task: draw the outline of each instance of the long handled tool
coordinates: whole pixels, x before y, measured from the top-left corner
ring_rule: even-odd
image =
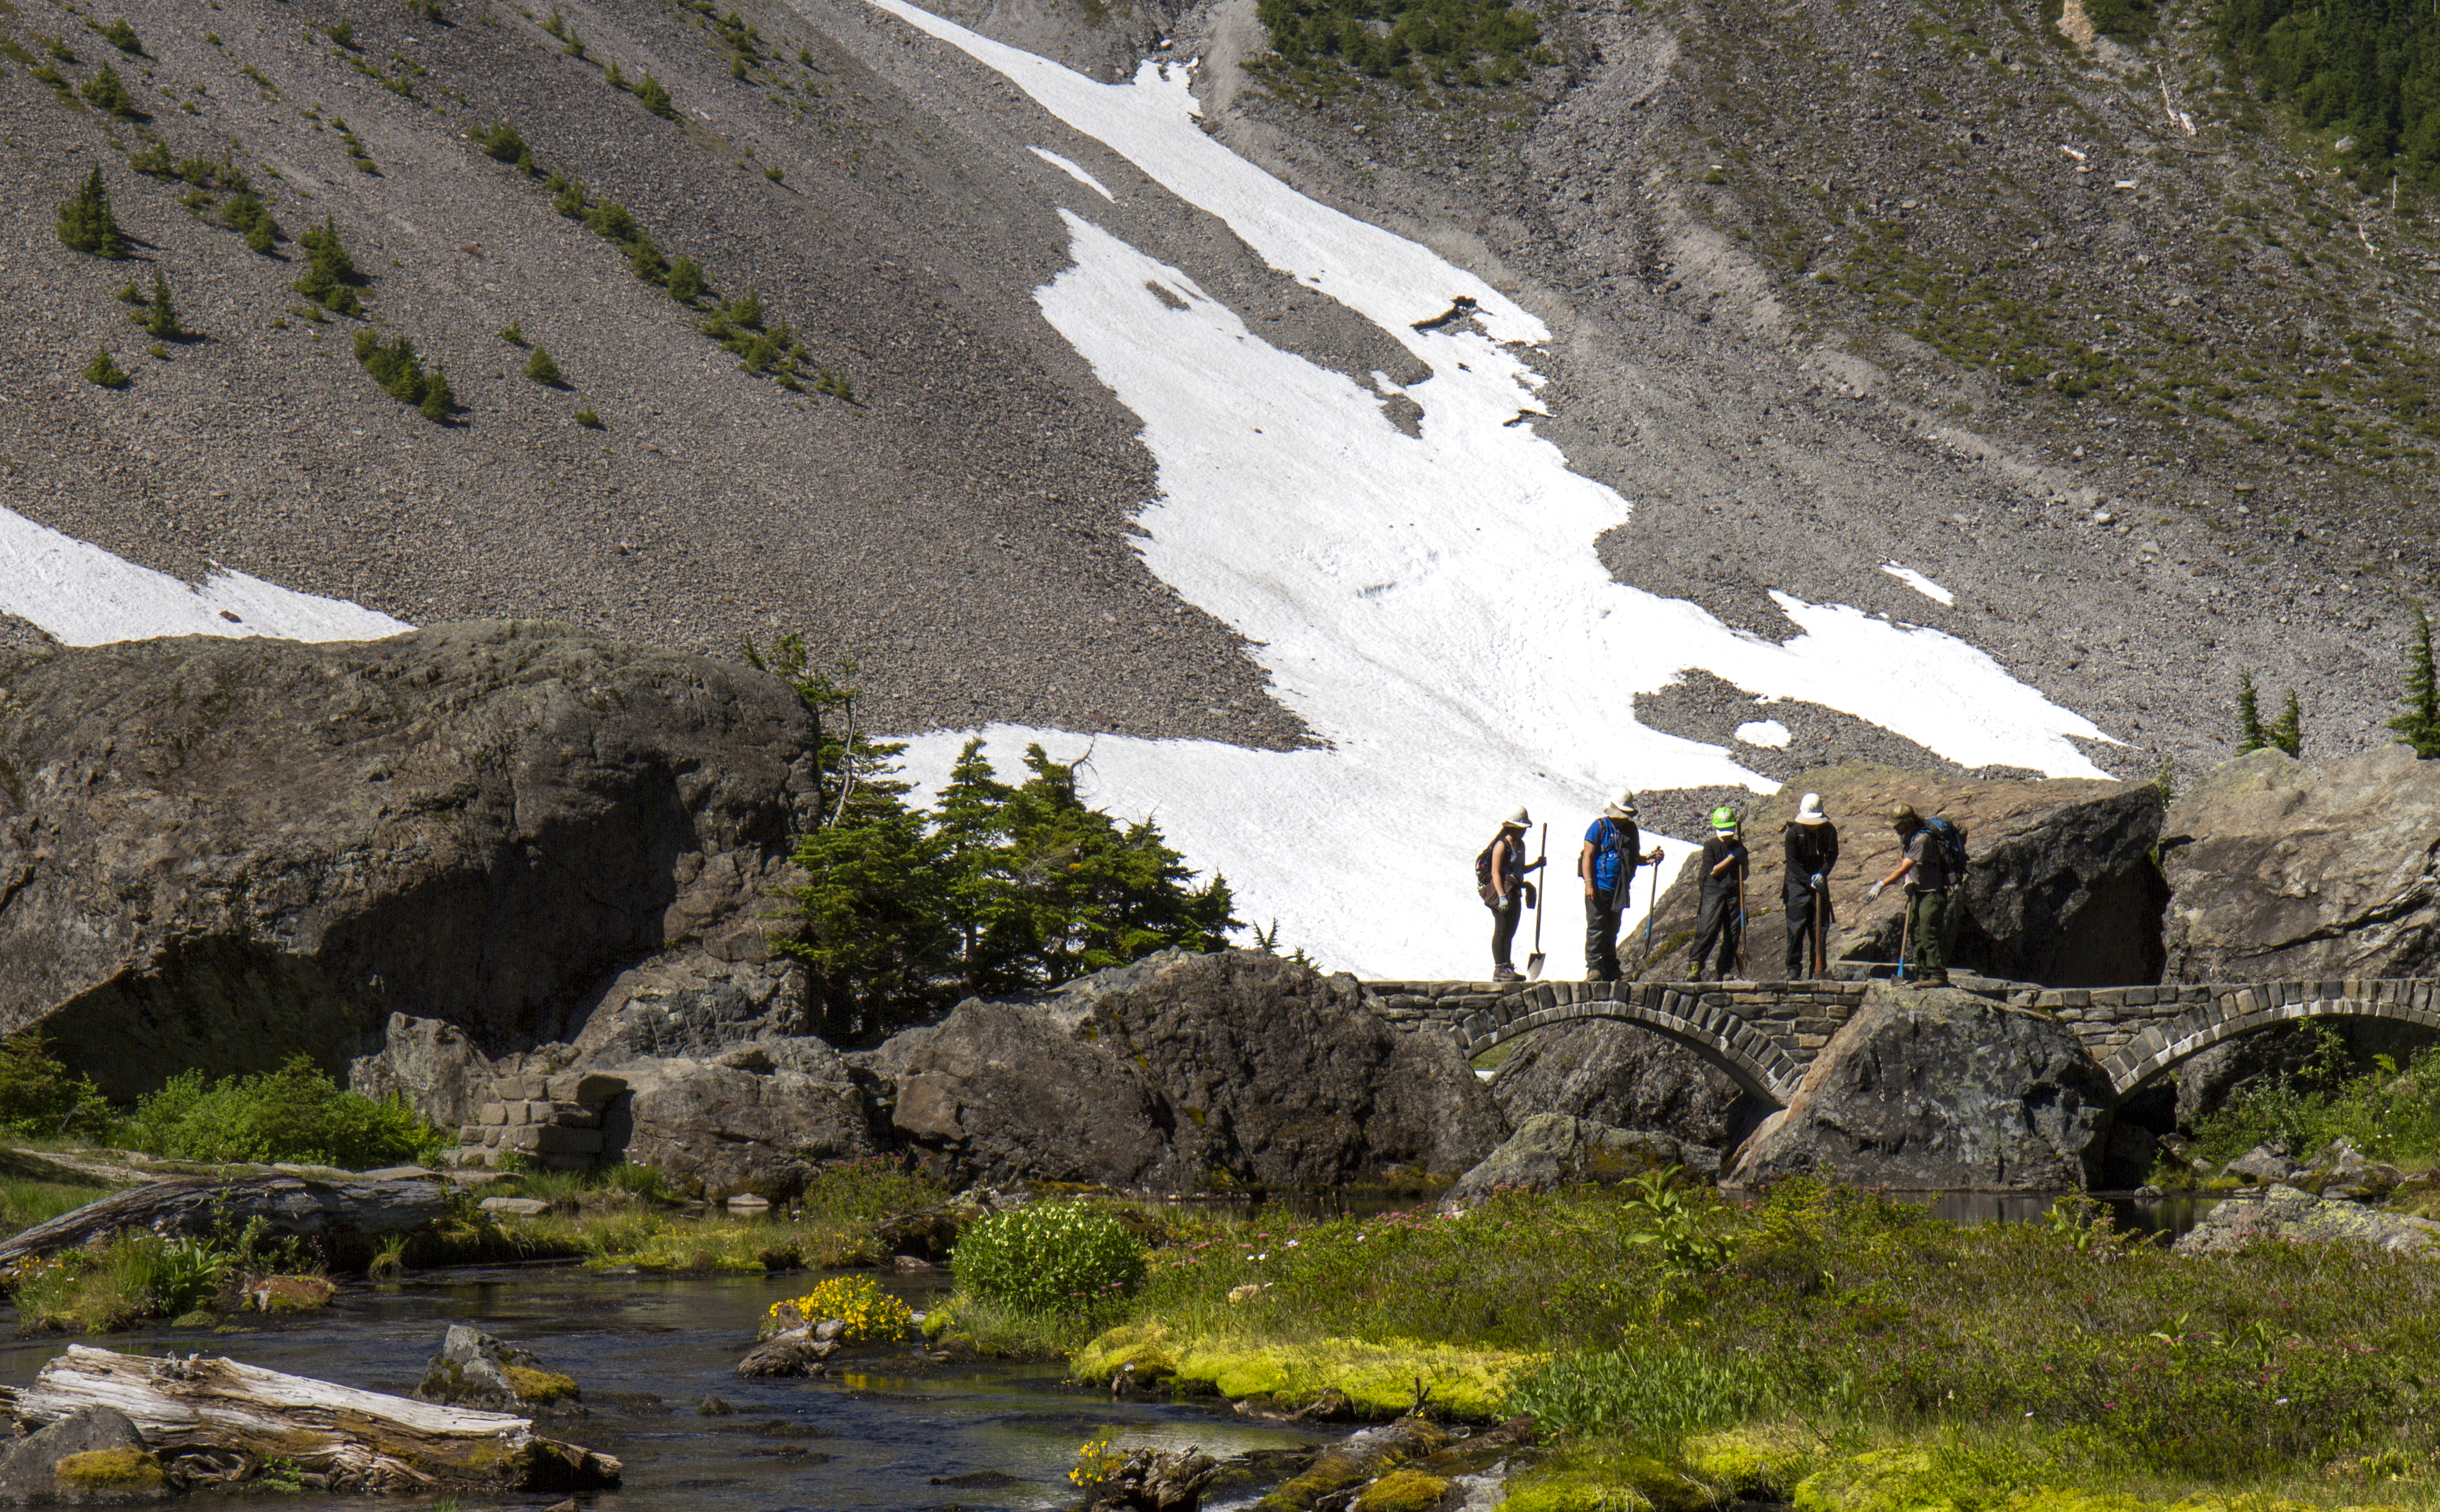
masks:
[[[1827,899],[1826,884],[1812,888],[1813,896],[1814,927],[1812,945],[1812,974],[1817,979],[1827,978],[1826,946]]]
[[[1652,872],[1651,900],[1647,908],[1646,925],[1644,934],[1644,949],[1645,966],[1648,970],[1651,956],[1653,923],[1657,909],[1660,862],[1651,863]],[[1631,871],[1625,881],[1630,891],[1629,897],[1631,902]]]
[[[1745,878],[1742,866],[1736,870],[1737,897],[1736,942],[1733,956],[1733,965],[1737,980],[1746,980],[1746,928],[1748,920],[1745,895]]]
[[[1542,825],[1541,841],[1541,854],[1534,868],[1542,873],[1534,890],[1534,946],[1529,956],[1526,973],[1528,981],[1537,981],[1545,968],[1546,957],[1540,944],[1542,925],[1543,898],[1548,886],[1547,858],[1548,823]]]
[[[1896,980],[1903,981],[1907,979],[1911,958],[1910,948],[1912,908],[1908,905],[1902,915],[1902,925],[1901,941],[1896,971]]]

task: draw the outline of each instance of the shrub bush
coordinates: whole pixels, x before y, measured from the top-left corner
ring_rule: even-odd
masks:
[[[667,288],[673,297],[682,303],[691,303],[705,293],[706,285],[700,266],[689,258],[681,256],[672,261],[668,276]]]
[[[97,165],[73,197],[60,205],[58,215],[58,233],[63,243],[72,250],[114,259],[125,257],[126,241],[116,222],[99,169]]]
[[[113,68],[105,64],[80,91],[83,98],[97,109],[118,118],[129,118],[136,114],[134,98],[121,79]]]
[[[101,28],[101,35],[121,52],[139,55],[143,49],[138,34],[122,16],[114,20],[108,27]]]
[[[636,91],[637,98],[655,115],[671,119],[676,118],[676,110],[665,87],[649,73]]]
[[[959,1289],[981,1297],[1040,1311],[1080,1310],[1131,1292],[1145,1277],[1143,1246],[1109,1210],[1088,1201],[1040,1202],[986,1218],[963,1230],[950,1260]]]
[[[0,1040],[0,1132],[20,1136],[66,1133],[73,1126],[99,1130],[110,1118],[107,1106],[89,1076],[81,1072],[71,1076],[38,1032],[27,1032]]]
[[[340,47],[350,50],[355,49],[355,40],[351,23],[344,21],[330,24],[323,27],[325,35]]]
[[[117,365],[108,348],[98,348],[93,359],[82,371],[87,381],[98,386],[112,389],[123,388],[129,381],[128,375]]]
[[[494,160],[506,163],[514,163],[528,151],[527,144],[513,128],[504,121],[488,129],[475,132],[472,137],[480,150]]]
[[[335,312],[352,315],[361,308],[351,285],[359,276],[337,233],[332,219],[327,216],[322,227],[306,229],[296,240],[311,256],[306,275],[294,282],[292,288]]]
[[[170,1157],[212,1163],[294,1161],[362,1168],[432,1157],[445,1145],[443,1136],[401,1101],[376,1101],[339,1087],[306,1057],[297,1056],[277,1072],[207,1080],[201,1072],[186,1072],[140,1099],[126,1130],[133,1147]]]
[[[573,417],[576,423],[584,428],[595,430],[603,430],[607,427],[595,411],[590,408],[577,410]]]
[[[843,1342],[893,1341],[905,1338],[912,1325],[912,1311],[904,1301],[882,1290],[870,1277],[858,1275],[834,1277],[817,1284],[809,1294],[772,1305],[766,1316],[772,1325],[780,1323],[783,1308],[792,1307],[808,1322],[836,1318],[844,1322]]]
[[[537,382],[549,386],[558,386],[564,382],[558,365],[544,347],[536,346],[532,349],[523,368],[525,376]]]

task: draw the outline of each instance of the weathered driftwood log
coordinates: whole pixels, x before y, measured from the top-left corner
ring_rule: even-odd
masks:
[[[296,1236],[341,1246],[368,1236],[419,1230],[449,1215],[454,1190],[442,1179],[324,1179],[281,1175],[228,1178],[174,1178],[117,1193],[12,1236],[0,1246],[0,1267],[82,1245],[123,1230],[148,1230],[167,1235],[203,1237],[219,1231],[236,1234],[256,1217],[264,1219],[270,1238]]]
[[[148,1447],[181,1483],[250,1480],[266,1460],[281,1459],[335,1491],[414,1491],[469,1485],[521,1491],[580,1491],[617,1486],[622,1468],[616,1459],[535,1434],[527,1418],[422,1402],[206,1357],[154,1359],[75,1344],[45,1365],[31,1385],[8,1395],[7,1403],[25,1424],[45,1425],[94,1405],[111,1407],[133,1420]]]

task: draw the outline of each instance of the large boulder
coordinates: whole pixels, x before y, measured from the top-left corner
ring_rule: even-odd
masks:
[[[2410,976],[2440,973],[2440,763],[2419,761],[2404,747],[2389,746],[2343,759],[2309,765],[2266,748],[2219,767],[2174,806],[2161,838],[2162,863],[2173,896],[2162,923],[2168,979],[2186,982]]]
[[[2283,1184],[2272,1184],[2260,1200],[2227,1199],[2219,1201],[2173,1247],[2180,1254],[2228,1254],[2262,1239],[2351,1244],[2413,1254],[2440,1252],[2440,1222],[2413,1216],[2385,1212],[2360,1202],[2323,1197]]]
[[[790,1038],[738,1046],[711,1059],[647,1058],[619,1061],[614,1069],[631,1087],[632,1094],[604,1112],[604,1160],[624,1159],[658,1169],[684,1192],[714,1200],[746,1193],[783,1202],[802,1192],[818,1161],[869,1155],[877,1151],[866,1094],[839,1056],[818,1039]]]
[[[380,1049],[351,1060],[347,1080],[351,1091],[377,1100],[400,1099],[440,1129],[452,1130],[475,1121],[486,1085],[493,1079],[494,1065],[456,1024],[393,1012],[385,1027]]]
[[[167,1473],[128,1415],[107,1404],[82,1407],[0,1450],[0,1505],[81,1504],[86,1505],[121,1505],[167,1499],[172,1492]]]
[[[629,646],[539,621],[492,621],[434,627],[378,642],[335,645],[200,636],[0,657],[0,1033],[39,1027],[113,1096],[128,1097],[186,1068],[220,1073],[270,1069],[301,1050],[340,1073],[396,1012],[453,1023],[491,1053],[561,1036],[566,1012],[606,975],[677,942],[759,933],[765,877],[786,851],[797,804],[811,785],[809,716],[778,678],[703,657]]]
[[[188,1177],[160,1181],[113,1194],[0,1240],[0,1268],[93,1243],[125,1230],[149,1231],[173,1236],[206,1238],[242,1231],[260,1218],[264,1238],[303,1238],[334,1259],[362,1256],[382,1236],[418,1232],[454,1213],[458,1199],[454,1188],[432,1172],[373,1173],[355,1178],[296,1176]]]
[[[1500,1066],[1488,1085],[1509,1125],[1519,1128],[1535,1115],[1556,1113],[1619,1129],[1658,1131],[1699,1145],[1720,1148],[1734,1144],[1768,1108],[1744,1094],[1731,1078],[1682,1045],[1627,1023],[1594,1020],[1554,1025],[1528,1036]]]
[[[454,1324],[446,1327],[441,1347],[427,1363],[425,1373],[413,1395],[423,1401],[517,1414],[583,1411],[581,1387],[570,1376],[549,1369],[531,1352],[465,1325]]]
[[[1900,941],[1904,897],[1897,888],[1868,903],[1864,888],[1896,867],[1898,846],[1886,816],[1898,803],[1947,817],[1966,830],[1971,863],[1952,917],[1951,965],[2000,977],[2055,987],[2124,985],[2160,980],[2160,914],[2166,894],[2151,854],[2162,830],[2162,798],[2158,784],[2085,780],[1985,781],[1856,762],[1804,774],[1747,811],[1745,834],[1753,863],[1747,891],[1746,976],[1775,980],[1785,972],[1784,831],[1804,792],[1819,792],[1840,834],[1842,854],[1829,884],[1835,915],[1827,953],[1832,960],[1894,961]],[[1645,980],[1676,980],[1688,975],[1698,881],[1688,866],[1661,892],[1649,961],[1635,959],[1640,934],[1624,943],[1631,972]]]
[[[2101,1153],[2097,1141],[2113,1100],[2110,1079],[2065,1025],[2048,1014],[1961,991],[1875,983],[1856,1014],[1816,1057],[1787,1108],[1767,1119],[1736,1155],[1727,1184],[1751,1187],[1785,1177],[1817,1174],[1858,1183],[1910,1189],[2042,1190],[2084,1187]]]
[[[1443,1211],[1463,1210],[1501,1190],[1548,1191],[1573,1184],[1610,1183],[1675,1167],[1698,1182],[1716,1178],[1718,1150],[1656,1133],[1625,1130],[1563,1114],[1541,1114],[1527,1119],[1510,1137],[1463,1176],[1444,1194]]]
[[[964,1002],[939,1027],[906,1034],[872,1058],[874,1073],[895,1080],[895,1125],[905,1136],[959,1156],[985,1181],[1029,1179],[1187,1192],[1247,1186],[1300,1187],[1463,1172],[1495,1147],[1507,1132],[1496,1103],[1444,1036],[1402,1033],[1369,1009],[1355,983],[1260,952],[1162,952],[1129,967],[1095,974],[1036,1003]]]

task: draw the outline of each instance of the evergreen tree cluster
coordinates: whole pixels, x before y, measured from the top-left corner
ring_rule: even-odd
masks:
[[[2237,755],[2241,756],[2259,749],[2275,748],[2293,757],[2301,756],[2301,708],[2294,689],[2288,690],[2284,709],[2276,720],[2266,726],[2260,717],[2257,692],[2250,671],[2241,673],[2237,700],[2238,729]]]
[[[2440,27],[2423,7],[2372,0],[2230,0],[2216,9],[2219,40],[2252,72],[2264,98],[2290,100],[2307,127],[2338,129],[2357,139],[2351,159],[2358,182],[2367,187],[2384,183],[2393,171],[2440,188]]]
[[[126,257],[126,240],[117,224],[99,168],[96,166],[72,198],[58,207],[58,233],[62,243],[73,250],[112,259]]]
[[[139,116],[134,97],[115,69],[106,64],[81,87],[80,92],[88,103],[106,114],[120,119],[134,119]]]
[[[426,418],[445,423],[455,411],[454,394],[437,363],[427,370],[404,333],[386,345],[376,330],[368,327],[357,331],[352,347],[359,363],[389,393],[403,402],[416,406]]]
[[[1534,56],[1540,29],[1535,16],[1498,0],[1261,0],[1257,12],[1280,56],[1296,68],[1332,60],[1369,75],[1413,85],[1428,75],[1445,85],[1504,84],[1521,78]]]
[[[327,216],[321,227],[310,227],[298,236],[297,242],[309,255],[307,273],[293,283],[291,288],[334,312],[353,316],[361,311],[361,304],[352,286],[361,279],[338,235],[332,219]]]
[[[970,740],[937,803],[927,809],[907,803],[908,786],[894,775],[898,745],[874,742],[856,732],[848,667],[830,675],[811,667],[800,637],[783,636],[767,659],[748,643],[747,659],[791,683],[816,720],[818,781],[812,819],[800,835],[794,859],[808,880],[788,894],[797,935],[783,947],[806,962],[824,1007],[825,1033],[844,1039],[884,1031],[967,996],[1039,990],[1172,947],[1220,949],[1238,921],[1225,879],[1200,882],[1150,822],[1123,824],[1086,804],[1077,791],[1076,765],[1055,762],[1038,746],[1028,747],[1025,781],[1006,784]]]

